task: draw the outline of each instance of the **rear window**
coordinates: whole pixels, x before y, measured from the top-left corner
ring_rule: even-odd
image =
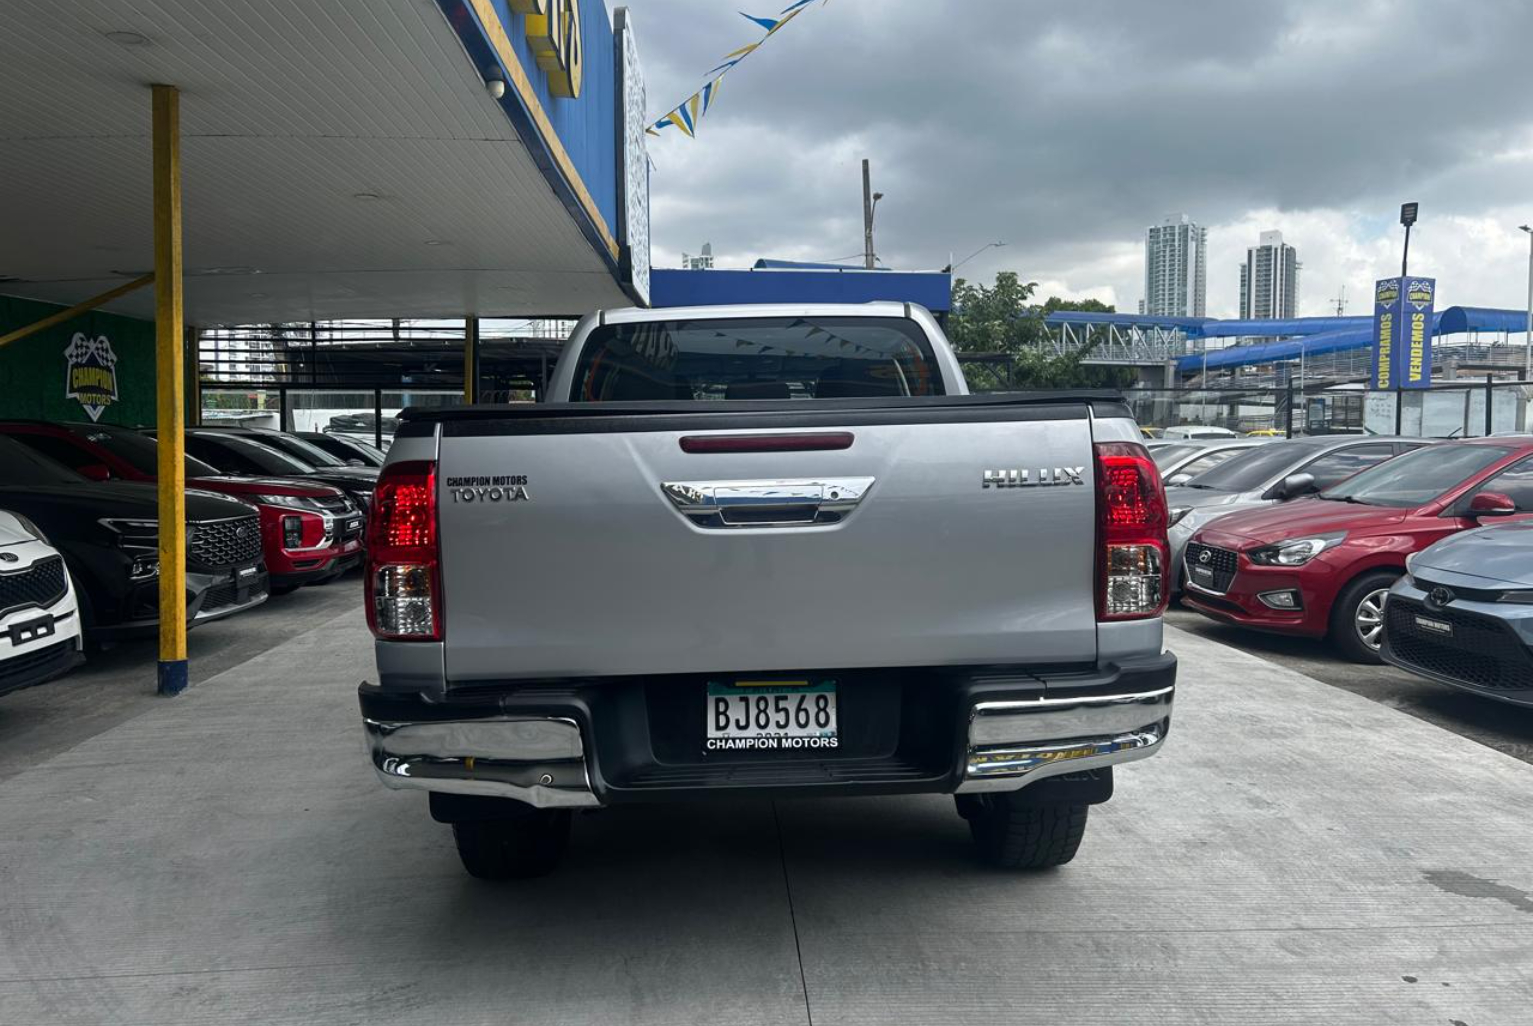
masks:
[[[845,316],[668,321],[600,326],[591,333],[579,359],[570,398],[577,402],[668,400],[730,400],[929,396],[943,394],[931,346],[919,325],[906,319]]]

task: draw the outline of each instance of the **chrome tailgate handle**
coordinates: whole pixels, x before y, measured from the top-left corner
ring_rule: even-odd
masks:
[[[836,523],[853,510],[872,487],[874,477],[749,481],[664,482],[661,486],[664,493],[680,512],[699,526],[710,528],[774,528]]]

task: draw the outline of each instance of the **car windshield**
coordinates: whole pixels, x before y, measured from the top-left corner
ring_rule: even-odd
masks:
[[[1181,444],[1171,444],[1157,447],[1151,451],[1152,458],[1159,469],[1164,470],[1173,464],[1194,453],[1202,451],[1205,447],[1201,446]]]
[[[1506,447],[1485,444],[1461,445],[1444,444],[1428,446],[1400,456],[1364,471],[1322,493],[1320,498],[1396,508],[1413,508],[1431,502],[1513,451]]]
[[[574,377],[571,400],[581,402],[683,399],[718,400],[931,396],[943,393],[931,346],[917,323],[903,318],[840,316],[667,321],[611,325],[595,329],[584,347]]]
[[[151,477],[158,475],[158,449],[155,440],[136,431],[102,426],[92,426],[75,429],[82,437],[108,451],[135,468],[139,472]],[[189,478],[202,478],[220,475],[218,469],[188,454],[185,457],[185,476]]]
[[[0,486],[30,486],[85,483],[87,479],[62,465],[35,452],[28,447],[9,438],[0,436]]]
[[[202,436],[242,456],[262,472],[276,475],[311,474],[316,468],[305,461],[257,441],[234,435],[219,434]]]
[[[346,466],[345,462],[308,441],[294,436],[283,434],[261,434],[257,440],[264,444],[280,450],[317,467],[339,467]]]
[[[1185,487],[1236,492],[1248,491],[1260,487],[1273,477],[1294,464],[1321,452],[1319,447],[1302,443],[1296,444],[1276,442],[1265,445],[1253,447],[1232,457],[1212,469],[1193,478]]]

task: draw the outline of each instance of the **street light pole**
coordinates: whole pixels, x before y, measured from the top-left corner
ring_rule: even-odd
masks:
[[[1530,246],[1529,260],[1526,335],[1525,344],[1525,363],[1524,376],[1525,380],[1533,379],[1533,226],[1524,225],[1519,228],[1528,233]]]
[[[866,269],[870,270],[874,269],[876,260],[873,237],[873,223],[876,204],[883,197],[883,193],[874,193],[871,188],[869,159],[862,159],[863,206],[865,237],[864,259]]]

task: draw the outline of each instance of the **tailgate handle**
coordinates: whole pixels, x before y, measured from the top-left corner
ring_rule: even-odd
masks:
[[[699,526],[709,528],[777,528],[837,523],[854,509],[871,488],[875,479],[871,477],[849,478],[749,481],[664,482],[661,490],[681,513]]]

